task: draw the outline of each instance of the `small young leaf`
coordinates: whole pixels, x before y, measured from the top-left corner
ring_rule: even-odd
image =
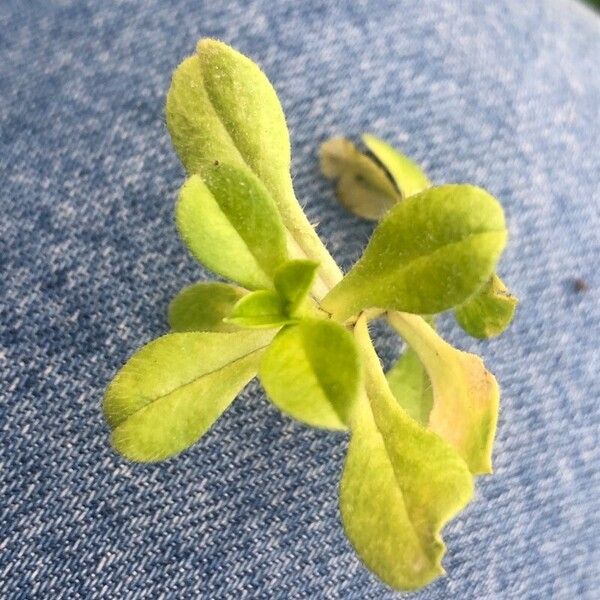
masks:
[[[271,290],[258,290],[247,295],[240,300],[234,308],[231,314],[227,319],[227,322],[239,327],[252,328],[269,328],[280,327],[293,321],[287,316],[285,301],[281,298],[279,294]]]
[[[240,391],[255,375],[262,352],[275,335],[273,331],[241,331],[233,333],[197,332],[169,334],[150,343],[137,352],[116,375],[106,393],[103,405],[106,420],[113,430],[112,443],[116,450],[129,459],[142,462],[151,462],[163,460],[186,449],[201,437],[224,411]]]
[[[338,320],[342,321],[366,308],[394,309],[419,314],[435,314],[462,303],[482,286],[491,275],[506,242],[506,232],[502,207],[494,198],[482,189],[468,185],[447,185],[428,189],[397,204],[379,223],[362,257],[347,275],[323,300],[322,307]]]
[[[334,429],[345,429],[348,415],[356,398],[361,378],[361,370],[357,351],[352,335],[342,326],[332,321],[309,319],[282,330],[265,353],[259,369],[259,378],[271,400],[284,412],[313,426]]]
[[[418,316],[393,312],[389,314],[390,323],[406,341],[417,355],[426,370],[432,385],[433,395],[433,406],[430,412],[427,425],[433,431],[453,445],[466,462],[473,474],[492,473],[492,450],[499,408],[499,389],[495,378],[485,367],[479,356],[457,350],[447,343],[422,319]]]
[[[391,395],[366,329],[366,322],[355,329],[365,364],[367,395],[360,396],[351,420],[352,435],[341,484],[340,503],[343,522],[348,537],[365,564],[390,586],[402,590],[412,590],[427,584],[444,572],[440,562],[446,548],[439,534],[445,523],[456,515],[471,499],[473,491],[472,478],[464,462],[447,442],[410,419]]]
[[[518,300],[509,293],[501,279],[495,273],[482,289],[455,310],[455,315],[458,323],[467,333],[476,338],[485,339],[498,336],[508,327],[513,318]]]
[[[180,291],[170,303],[168,311],[168,318],[171,329],[177,332],[194,331],[207,331],[230,332],[239,328],[222,320],[229,316],[234,306],[247,292],[242,288],[228,284],[217,282],[200,282],[187,287]]]
[[[321,145],[320,152],[321,169],[324,175],[330,179],[337,180],[336,189],[336,195],[341,204],[351,212],[359,217],[371,220],[378,220],[383,217],[395,203],[401,199],[401,195],[383,169],[370,158],[360,152],[352,142],[344,138],[332,138]]]
[[[403,198],[406,198],[423,191],[431,185],[427,177],[421,168],[413,161],[385,142],[369,134],[364,134],[362,137],[363,141],[367,147],[385,168],[392,178],[400,191]]]
[[[197,174],[187,180],[181,191],[177,208],[177,224],[182,238],[194,256],[208,268],[251,289],[272,287],[272,277],[277,268],[287,259],[284,227],[273,201],[260,181],[246,171],[224,164],[220,164],[204,171],[204,182]]]
[[[431,382],[417,354],[409,347],[390,370],[385,374],[391,391],[402,408],[416,421],[426,426],[433,403],[433,394]]]
[[[306,260],[290,260],[282,265],[276,272],[274,276],[274,284],[277,291],[286,304],[286,314],[294,317],[308,295],[315,279],[318,263]]]

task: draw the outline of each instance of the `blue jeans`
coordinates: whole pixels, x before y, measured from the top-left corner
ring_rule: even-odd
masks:
[[[504,390],[493,477],[479,478],[475,502],[445,529],[447,575],[413,597],[426,599],[597,598],[600,591],[599,307],[600,193],[600,17],[573,0],[456,0],[269,1],[23,2],[5,0],[0,6],[0,597],[11,598],[387,599],[399,597],[363,568],[343,534],[337,504],[338,486],[347,437],[304,428],[274,410],[254,381],[203,440],[183,455],[160,465],[127,464],[110,449],[99,400],[116,370],[136,348],[166,331],[165,310],[169,300],[186,283],[212,277],[192,260],[175,233],[172,203],[184,177],[164,127],[163,106],[172,71],[202,36],[218,36],[258,61],[276,86],[287,114],[294,147],[293,169],[297,193],[336,258],[346,269],[360,254],[373,227],[340,209],[317,166],[317,145],[330,136],[372,131],[422,163],[434,182],[475,182],[498,196],[507,211],[511,238],[499,272],[521,301],[516,321],[500,340],[480,344],[460,333],[450,317],[441,319],[441,331],[457,346],[482,353]],[[387,364],[399,353],[399,342],[382,329],[376,339]]]

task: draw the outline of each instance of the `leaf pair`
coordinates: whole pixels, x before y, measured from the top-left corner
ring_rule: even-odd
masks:
[[[352,212],[364,218],[379,220],[401,200],[422,192],[430,187],[428,178],[418,165],[378,138],[365,134],[362,139],[374,158],[361,153],[351,142],[343,138],[334,138],[321,145],[321,169],[326,176],[338,180],[336,194],[340,202]],[[466,332],[477,338],[490,338],[501,334],[509,325],[514,315],[517,301],[508,291],[498,276],[493,274],[487,283],[455,310],[457,321]]]
[[[226,321],[241,327],[259,328],[266,327],[278,327],[296,322],[306,314],[309,309],[307,299],[314,280],[318,264],[312,261],[302,260],[293,260],[285,263],[275,272],[273,280],[275,290],[261,290],[250,293],[237,302]]]
[[[276,93],[265,75],[252,61],[221,42],[207,39],[199,42],[196,54],[184,60],[174,73],[167,98],[166,108],[167,124],[175,148],[189,175],[199,174],[205,181],[211,176],[215,166],[225,164],[239,172],[245,170],[247,178],[259,181],[273,200],[285,229],[285,238],[289,256],[293,258],[307,258],[320,263],[318,288],[324,294],[325,284],[332,285],[342,277],[339,269],[310,225],[295,197],[290,174],[290,142],[284,114]],[[264,276],[253,271],[247,284],[251,289],[258,278],[261,288],[264,284]]]

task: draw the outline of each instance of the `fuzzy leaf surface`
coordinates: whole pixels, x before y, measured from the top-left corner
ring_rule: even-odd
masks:
[[[482,287],[492,274],[506,242],[506,230],[502,207],[494,198],[482,189],[469,185],[447,185],[430,188],[399,203],[381,220],[361,258],[344,278],[323,300],[322,307],[341,322],[365,308],[391,309],[420,314],[434,314],[460,304]]]
[[[457,350],[445,341],[420,317],[408,314],[390,313],[389,318],[391,324],[405,340],[416,354],[423,365],[431,382],[433,394],[433,405],[428,417],[427,426],[451,444],[465,460],[473,474],[492,473],[492,451],[499,409],[500,392],[496,379],[485,367],[481,358],[475,355]]]
[[[425,585],[444,573],[441,563],[446,548],[441,538],[441,528],[470,501],[473,491],[472,478],[463,460],[448,443],[410,418],[395,400],[388,387],[377,356],[371,347],[365,322],[355,330],[365,361],[366,392],[360,396],[351,420],[352,435],[341,484],[340,501],[343,522],[347,535],[364,563],[389,585],[398,590],[413,590]]]
[[[111,440],[115,449],[131,461],[152,462],[163,460],[181,452],[198,440],[212,425],[249,381],[255,376],[262,353],[274,336],[274,332],[245,330],[232,333],[200,332],[174,333],[161,337],[145,346],[132,356],[117,374],[107,389],[103,405],[105,417],[112,430]]]
[[[346,429],[348,416],[356,399],[361,378],[361,369],[356,345],[352,336],[344,327],[332,321],[313,319],[308,319],[282,330],[265,353],[259,369],[260,380],[273,403],[289,415],[312,426],[334,429]]]
[[[280,327],[293,321],[286,315],[286,306],[284,301],[278,293],[271,290],[258,290],[249,294],[242,298],[234,308],[227,320],[228,323],[241,327],[250,328],[267,328]]]
[[[285,303],[285,309],[287,314],[294,317],[308,296],[315,279],[318,263],[307,260],[292,260],[283,264],[276,272],[274,278],[274,282],[275,288]]]
[[[324,175],[330,179],[336,181],[336,197],[343,206],[351,212],[359,217],[371,220],[378,220],[383,217],[395,203],[401,200],[401,195],[383,169],[369,157],[360,152],[356,146],[349,140],[344,138],[332,138],[321,145],[320,152],[321,169]]]
[[[399,152],[393,147],[382,140],[370,134],[364,134],[362,137],[363,141],[367,147],[377,159],[385,168],[392,178],[401,194],[403,198],[406,198],[423,191],[428,188],[431,184],[424,172],[414,161]]]
[[[274,202],[258,179],[247,172],[232,166],[221,163],[205,171],[204,180],[197,175],[190,177],[181,190],[176,212],[177,225],[182,238],[194,256],[209,269],[227,278],[234,280],[251,289],[273,287],[272,280],[275,271],[287,258],[284,228]]]

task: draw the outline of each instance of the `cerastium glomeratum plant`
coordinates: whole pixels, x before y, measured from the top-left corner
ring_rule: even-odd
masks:
[[[118,373],[105,393],[104,408],[115,448],[131,461],[162,461],[185,450],[203,435],[257,373],[271,401],[287,414],[313,427],[350,431],[350,439],[339,495],[344,529],[363,562],[385,582],[397,589],[417,589],[443,573],[441,528],[473,497],[473,476],[491,472],[491,454],[498,412],[499,390],[495,379],[477,356],[454,349],[436,333],[434,315],[453,308],[461,325],[474,336],[489,337],[501,333],[513,316],[515,301],[494,272],[507,238],[503,209],[489,193],[473,185],[431,185],[419,167],[380,140],[365,135],[369,156],[341,137],[324,144],[321,155],[324,173],[337,180],[338,198],[358,215],[380,220],[359,262],[344,276],[310,224],[295,197],[290,174],[290,143],[283,110],[268,79],[252,61],[217,40],[202,40],[196,52],[176,69],[166,102],[167,123],[175,148],[189,176],[181,189],[176,210],[177,227],[190,252],[210,270],[235,283],[201,282],[184,289],[169,306],[171,332],[140,349]],[[369,335],[368,322],[386,318],[409,347],[386,376]]]

